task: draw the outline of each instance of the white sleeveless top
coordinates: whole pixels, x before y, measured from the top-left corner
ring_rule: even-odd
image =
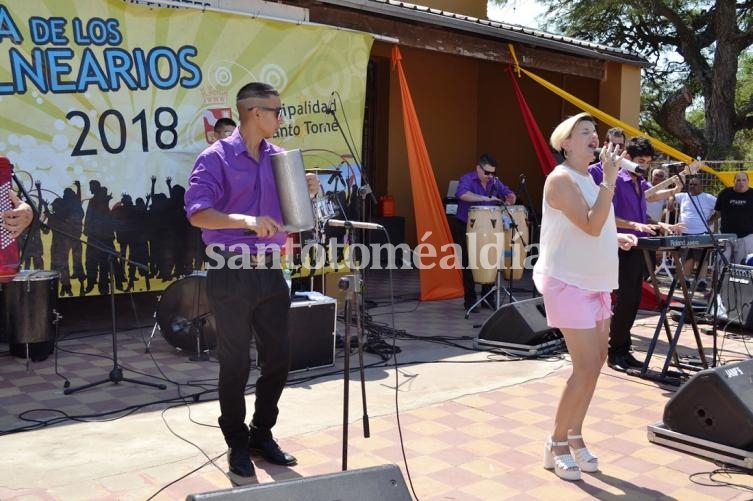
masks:
[[[617,232],[613,206],[599,236],[590,236],[573,224],[561,211],[550,206],[544,197],[538,260],[534,267],[533,274],[534,283],[538,289],[542,291],[542,277],[548,276],[585,290],[596,291],[612,291],[618,287],[618,253]],[[596,200],[600,189],[594,182],[590,174],[583,174],[565,165],[558,165],[555,170],[565,170],[577,184],[588,206],[592,207]]]

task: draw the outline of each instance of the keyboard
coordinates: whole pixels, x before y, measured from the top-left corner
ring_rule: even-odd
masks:
[[[719,243],[730,242],[734,242],[737,238],[736,234],[722,234],[713,234],[713,241],[711,235],[707,234],[689,235],[672,235],[648,237],[642,237],[638,238],[638,243],[636,247],[640,249],[660,251],[663,250],[696,248],[710,248],[714,246],[714,240]]]

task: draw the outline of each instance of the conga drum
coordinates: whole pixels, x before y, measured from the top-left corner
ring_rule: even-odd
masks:
[[[504,247],[505,251],[503,277],[509,281],[511,274],[513,279],[517,280],[522,278],[526,256],[526,246],[530,244],[529,237],[529,232],[527,220],[527,210],[525,206],[521,205],[511,205],[506,207],[505,218]]]
[[[501,263],[504,250],[504,227],[502,215],[502,208],[498,206],[472,206],[469,210],[467,224],[467,243],[469,264],[475,283],[490,284],[496,282],[496,276]]]

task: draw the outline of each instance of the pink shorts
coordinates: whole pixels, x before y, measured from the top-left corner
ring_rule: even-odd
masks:
[[[609,292],[601,292],[585,290],[544,275],[542,282],[543,289],[541,292],[543,296],[547,322],[550,327],[576,329],[590,329],[595,327],[597,321],[604,320],[611,317],[611,296]]]

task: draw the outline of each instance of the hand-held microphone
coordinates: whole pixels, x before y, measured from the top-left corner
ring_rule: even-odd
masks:
[[[685,162],[677,161],[678,162],[674,162],[662,163],[661,166],[666,168],[670,167],[687,165],[686,164]]]
[[[619,167],[637,175],[645,175],[647,171],[643,166],[625,158],[622,158],[620,162]]]
[[[345,220],[329,219],[327,222],[328,225],[332,227],[337,227],[352,228],[370,230],[383,230],[384,228],[381,224],[371,223],[366,222]]]

